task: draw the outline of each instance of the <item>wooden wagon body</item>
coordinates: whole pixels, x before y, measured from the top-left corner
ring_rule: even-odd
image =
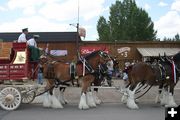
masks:
[[[29,58],[30,58],[30,52],[28,47],[26,43],[4,42],[6,43],[1,42],[0,45],[0,105],[3,109],[8,110],[14,110],[18,108],[21,103],[27,103],[32,102],[35,97],[35,90],[30,81],[34,80],[37,76],[37,61],[35,62],[31,62]],[[29,82],[30,84],[27,83]]]

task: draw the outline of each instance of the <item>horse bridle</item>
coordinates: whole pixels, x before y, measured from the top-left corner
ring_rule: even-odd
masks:
[[[83,65],[85,62],[85,68],[91,73],[95,73],[97,71],[92,68],[92,67],[85,58],[81,57],[79,57],[79,58]],[[102,51],[99,51],[98,55],[99,54],[101,58],[105,58],[109,57],[108,54]]]

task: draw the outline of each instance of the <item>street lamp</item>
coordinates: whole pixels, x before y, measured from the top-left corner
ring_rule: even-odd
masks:
[[[77,58],[78,61],[79,57],[79,23],[75,24],[77,25],[73,24],[68,24],[71,26],[73,26],[77,28],[77,32],[76,30],[77,33],[76,36],[76,46]]]
[[[76,41],[76,46],[77,58],[78,61],[79,57],[79,0],[76,2],[78,2],[78,6],[76,7],[78,7],[77,14],[77,24],[76,25],[72,24],[68,24],[71,26],[73,26],[77,28],[77,32]]]

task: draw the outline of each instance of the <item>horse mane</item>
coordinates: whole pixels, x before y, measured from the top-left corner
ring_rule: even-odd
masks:
[[[168,59],[166,55],[162,56],[161,57],[159,53],[159,58],[158,59],[160,64],[165,65],[166,64],[167,65],[171,65],[171,62],[169,61],[169,57]]]
[[[180,61],[180,52],[179,52],[173,56],[173,60],[176,61]]]
[[[98,51],[95,51],[84,56],[85,59],[88,60],[98,54],[99,54],[100,50],[96,50]],[[79,60],[78,59],[77,64],[83,63]]]
[[[87,60],[88,60],[93,57],[97,55],[98,53],[99,55],[100,50],[98,50],[93,52],[89,54],[88,54],[85,56],[83,57]]]

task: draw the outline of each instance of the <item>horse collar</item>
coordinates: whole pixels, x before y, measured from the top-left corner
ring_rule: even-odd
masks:
[[[80,61],[82,62],[84,68],[85,67],[90,73],[94,73],[95,72],[93,68],[92,67],[85,58],[80,57]]]

